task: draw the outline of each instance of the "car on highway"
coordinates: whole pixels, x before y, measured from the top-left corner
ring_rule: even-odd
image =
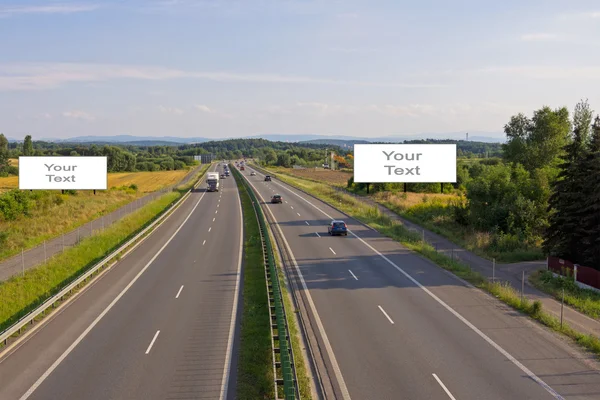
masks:
[[[266,175],[264,179],[264,181],[271,181],[271,177],[270,175]]]
[[[348,233],[346,224],[344,221],[338,220],[333,220],[328,226],[328,234],[332,236],[337,235],[342,235],[347,236]]]
[[[256,172],[252,171],[250,174],[250,176],[256,176]]]
[[[223,172],[220,176],[221,179],[225,179],[226,177],[226,176]]]
[[[282,203],[282,196],[278,194],[276,194],[271,197],[271,203]]]

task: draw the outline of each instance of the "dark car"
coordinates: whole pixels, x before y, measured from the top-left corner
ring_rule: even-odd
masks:
[[[342,235],[347,236],[348,232],[347,227],[344,221],[338,220],[333,220],[328,226],[328,231],[329,235],[333,236],[334,235]]]
[[[271,181],[271,177],[270,175],[266,175],[264,181]]]
[[[282,196],[278,194],[274,194],[271,199],[271,203],[282,203]]]

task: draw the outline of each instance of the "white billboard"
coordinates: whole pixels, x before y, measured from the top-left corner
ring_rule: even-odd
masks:
[[[20,156],[19,161],[19,189],[28,190],[106,190],[108,186],[107,165],[107,156],[101,156],[97,157],[77,156],[56,157],[52,156]]]
[[[354,182],[361,183],[396,182],[404,182],[427,183],[435,182],[456,183],[456,144],[354,144]]]

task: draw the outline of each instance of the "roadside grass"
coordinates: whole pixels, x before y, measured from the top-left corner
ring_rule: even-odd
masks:
[[[494,259],[498,262],[510,263],[514,262],[539,260],[545,258],[539,243],[529,244],[503,238],[488,232],[482,232],[455,222],[452,203],[459,200],[460,196],[443,194],[406,193],[401,193],[379,192],[372,196],[373,199],[408,220],[442,236],[452,241],[461,247],[489,260]]]
[[[239,180],[244,178],[238,177],[236,181],[241,198],[245,230],[244,247],[244,263],[243,308],[241,320],[239,361],[238,366],[237,389],[237,398],[241,400],[251,400],[270,399],[274,398],[272,352],[268,297],[260,232],[256,215],[249,196],[245,188]]]
[[[297,378],[301,399],[312,400],[312,393],[310,379],[307,367],[307,362],[304,357],[301,340],[301,333],[298,324],[296,315],[299,311],[295,309],[293,302],[286,283],[287,282],[282,266],[280,262],[281,258],[277,246],[274,246],[275,259],[277,264],[278,274],[284,306],[286,312],[288,328],[294,357]],[[275,239],[269,231],[272,243],[276,243]]]
[[[530,275],[529,280],[535,287],[544,292],[551,295],[560,302],[562,300],[563,288],[564,290],[564,299],[565,303],[592,318],[600,318],[600,293],[589,289],[580,288],[575,283],[572,277],[555,277],[550,271],[540,270]]]
[[[279,174],[277,178],[293,186],[307,191],[318,198],[336,207],[352,217],[377,230],[381,233],[397,241],[478,288],[492,295],[504,303],[528,316],[554,331],[565,335],[586,349],[600,356],[600,338],[579,332],[565,323],[561,325],[559,320],[543,310],[542,303],[538,301],[532,302],[526,298],[522,300],[518,291],[508,285],[489,281],[481,274],[472,270],[469,266],[437,252],[431,245],[424,243],[416,233],[409,231],[406,227],[383,214],[376,207],[368,205],[347,194],[337,191],[326,185],[303,181]]]
[[[62,194],[58,191],[49,191],[45,194],[31,201],[29,216],[10,221],[0,220],[0,261],[19,253],[22,249],[26,250],[39,245],[46,241],[71,231],[76,228],[124,206],[134,200],[143,196],[142,191],[150,187],[157,190],[180,181],[190,171],[186,170],[182,173],[170,174],[174,171],[144,172],[124,175],[137,175],[137,180],[129,179],[129,185],[103,191],[98,191],[95,196],[92,191],[77,191],[75,195],[67,194]],[[208,169],[208,164],[186,185],[178,188],[178,190],[186,190]],[[137,190],[129,188],[131,184],[139,185]],[[3,180],[12,178],[0,178],[0,184]],[[153,179],[157,181],[153,184],[149,182]]]
[[[116,249],[159,216],[173,203],[182,196],[176,192],[170,192],[153,201],[107,228],[99,234],[85,238],[76,246],[70,248],[50,259],[47,263],[26,271],[23,276],[15,276],[8,280],[0,283],[0,331],[5,330],[23,316],[34,309],[90,268],[112,251]]]
[[[169,207],[182,197],[187,190],[180,190],[167,193],[152,201],[95,235],[82,239],[80,243],[49,259],[47,263],[26,271],[24,275],[15,276],[0,283],[0,332],[6,329],[80,276],[167,211]],[[121,259],[118,254],[116,260]],[[193,181],[189,186],[193,186]]]

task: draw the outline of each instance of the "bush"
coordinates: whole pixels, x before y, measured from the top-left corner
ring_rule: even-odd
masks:
[[[28,196],[28,192],[17,189],[14,189],[0,196],[0,216],[5,220],[14,220],[21,216],[25,216],[29,215],[30,203]]]
[[[137,184],[132,184],[128,187],[131,189],[135,191],[138,191],[138,187]]]
[[[77,191],[72,189],[67,189],[69,190],[65,190],[64,193],[68,195],[77,195]]]

